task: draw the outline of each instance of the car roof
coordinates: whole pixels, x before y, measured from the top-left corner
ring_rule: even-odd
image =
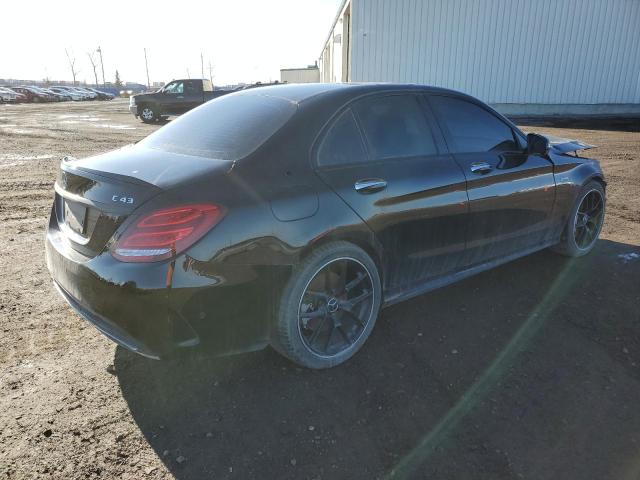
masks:
[[[244,95],[265,95],[279,97],[297,103],[301,103],[311,99],[318,99],[324,96],[331,96],[331,94],[338,94],[356,97],[364,94],[391,91],[400,91],[404,90],[411,91],[419,90],[427,92],[437,92],[461,95],[460,92],[442,88],[424,85],[414,84],[370,83],[308,83],[306,84],[287,84],[267,86],[240,91],[235,94]]]

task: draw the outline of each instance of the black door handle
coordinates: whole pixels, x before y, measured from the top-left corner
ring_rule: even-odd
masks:
[[[369,193],[373,193],[382,190],[386,188],[387,184],[386,180],[377,178],[372,179],[364,179],[356,181],[354,185],[354,189],[359,193],[363,193],[364,194]]]

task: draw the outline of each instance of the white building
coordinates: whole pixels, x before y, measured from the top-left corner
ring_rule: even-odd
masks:
[[[471,94],[509,114],[640,114],[640,0],[343,0],[319,59],[320,82],[390,82],[426,84],[450,88]]]
[[[318,83],[320,80],[319,70],[317,66],[314,65],[303,68],[296,68],[280,69],[280,82],[285,83]]]

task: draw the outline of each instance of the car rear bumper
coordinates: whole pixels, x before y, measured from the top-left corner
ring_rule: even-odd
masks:
[[[169,306],[169,293],[167,272],[171,265],[165,263],[147,264],[122,263],[113,258],[108,252],[92,258],[84,257],[73,249],[60,231],[50,228],[47,233],[45,246],[47,266],[53,278],[55,287],[64,299],[83,317],[109,338],[122,346],[147,357],[156,359],[169,356],[177,349],[197,345],[200,339],[181,316],[172,312]]]
[[[159,354],[137,339],[132,336],[115,323],[99,315],[85,307],[54,280],[54,286],[58,292],[74,310],[103,334],[116,343],[132,351],[152,359],[160,359]]]

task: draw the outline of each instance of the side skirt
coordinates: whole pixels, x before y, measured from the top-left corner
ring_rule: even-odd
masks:
[[[386,295],[382,306],[384,308],[409,299],[454,283],[490,269],[545,249],[550,247],[558,243],[560,240],[559,238],[552,241],[544,243],[518,253],[478,265],[447,275],[435,278],[410,289],[389,295]]]

